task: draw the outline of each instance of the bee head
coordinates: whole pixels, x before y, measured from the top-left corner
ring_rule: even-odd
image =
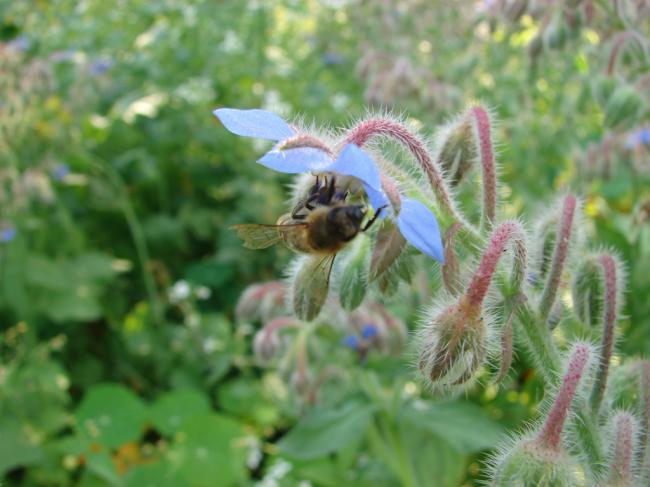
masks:
[[[345,240],[349,240],[355,237],[359,231],[361,224],[365,215],[365,208],[361,205],[350,205],[346,206],[341,206],[333,208],[328,213],[327,218],[328,222],[335,228],[337,233]]]

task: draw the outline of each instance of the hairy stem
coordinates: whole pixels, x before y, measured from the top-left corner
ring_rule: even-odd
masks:
[[[545,322],[554,304],[567,257],[573,228],[574,218],[577,201],[576,197],[569,193],[564,199],[562,207],[562,212],[558,227],[554,251],[551,266],[544,290],[541,298],[539,311],[542,321]]]

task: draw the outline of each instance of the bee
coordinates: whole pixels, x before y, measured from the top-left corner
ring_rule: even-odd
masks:
[[[317,288],[328,289],[330,275],[336,255],[361,232],[367,231],[378,218],[383,208],[379,208],[366,224],[362,225],[367,212],[364,205],[346,204],[347,192],[336,191],[336,178],[332,175],[329,179],[324,176],[324,185],[320,176],[316,176],[316,181],[307,194],[294,208],[291,212],[281,216],[274,225],[254,224],[239,224],[232,227],[244,241],[244,246],[251,249],[263,249],[280,243],[297,252],[311,255],[316,261],[311,263],[314,269],[313,278]]]

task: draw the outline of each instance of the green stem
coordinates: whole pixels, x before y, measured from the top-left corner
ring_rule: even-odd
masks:
[[[387,400],[376,377],[365,371],[361,371],[358,379],[361,386],[374,404],[380,405],[382,409],[378,412],[369,429],[369,439],[371,444],[393,472],[400,480],[401,485],[407,487],[419,487],[419,483],[415,475],[412,464],[409,459],[398,431],[396,432],[394,416],[391,410],[391,401]]]
[[[590,409],[588,404],[585,402],[576,410],[575,430],[578,443],[582,451],[585,455],[594,475],[600,476],[603,472],[606,463],[600,436],[597,419]]]
[[[128,196],[125,184],[119,174],[108,164],[97,163],[98,167],[109,176],[113,183],[118,188],[121,198],[121,208],[130,231],[141,268],[142,277],[149,302],[155,322],[162,323],[162,306],[156,288],[154,279],[149,267],[150,258],[143,229]]]
[[[558,351],[552,340],[549,329],[541,322],[537,318],[527,303],[520,305],[517,309],[517,316],[527,340],[528,346],[536,362],[537,367],[543,375],[547,384],[554,384],[558,379],[558,373],[561,363]]]

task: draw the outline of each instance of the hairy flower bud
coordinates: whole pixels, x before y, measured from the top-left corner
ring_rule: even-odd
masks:
[[[577,316],[583,323],[592,328],[599,327],[602,320],[604,303],[603,300],[603,286],[602,273],[597,261],[592,258],[586,258],[580,264],[576,271],[572,285],[572,292],[573,308]]]
[[[610,431],[610,447],[608,465],[606,479],[601,485],[611,487],[633,487],[637,484],[635,480],[635,467],[639,436],[639,429],[637,419],[631,414],[624,411],[618,411],[613,416],[611,420]]]
[[[442,168],[452,187],[459,184],[472,167],[476,157],[476,146],[473,139],[471,119],[468,114],[464,114],[439,130],[437,143],[438,147],[437,162]]]
[[[368,284],[368,257],[370,250],[370,239],[364,236],[360,236],[353,242],[349,253],[344,263],[339,292],[340,302],[343,308],[347,310],[352,310],[358,307],[362,302],[365,296]]]
[[[487,323],[491,318],[483,309],[483,304],[489,289],[499,261],[510,245],[514,248],[513,268],[511,278],[513,289],[520,289],[526,270],[526,247],[524,230],[517,221],[505,221],[495,228],[476,270],[465,291],[456,303],[433,313],[420,335],[419,369],[432,386],[452,387],[469,385],[483,363],[487,353],[488,333],[492,324]]]
[[[317,255],[313,256],[307,256],[296,260],[292,269],[291,290],[291,297],[292,307],[295,314],[299,319],[307,321],[313,320],[318,316],[324,305],[327,299],[329,291],[329,275],[331,271],[331,263],[328,258]]]
[[[262,329],[258,330],[253,340],[253,349],[254,355],[260,364],[267,364],[276,356],[281,344],[278,333],[281,328],[290,327],[296,327],[300,326],[300,322],[291,317],[279,317],[266,324]]]
[[[575,230],[576,209],[578,205],[577,198],[572,194],[567,194],[562,200],[560,216],[558,222],[555,239],[552,259],[548,274],[540,301],[539,310],[541,318],[546,321],[555,302],[572,241]]]
[[[246,288],[238,300],[235,313],[238,322],[250,322],[258,320],[266,321],[285,313],[284,304],[286,288],[286,283],[278,281],[272,281],[266,283],[254,284]]]
[[[526,486],[530,485],[551,486],[571,486],[582,485],[580,478],[580,467],[578,462],[563,445],[563,433],[567,417],[581,380],[588,371],[593,352],[592,346],[586,343],[578,342],[572,347],[563,380],[541,427],[533,432],[514,439],[491,462],[491,476],[494,486]]]
[[[621,130],[629,128],[637,123],[639,115],[641,114],[644,106],[644,101],[642,97],[634,87],[627,85],[620,85],[613,93],[607,102],[604,108],[605,112],[605,118],[604,122],[605,126],[611,129],[619,129]]]
[[[421,336],[421,341],[418,366],[422,374],[433,387],[451,388],[468,386],[478,370],[484,362],[487,350],[487,328],[481,315],[481,308],[470,304],[465,299],[445,309],[431,320],[425,328]]]

